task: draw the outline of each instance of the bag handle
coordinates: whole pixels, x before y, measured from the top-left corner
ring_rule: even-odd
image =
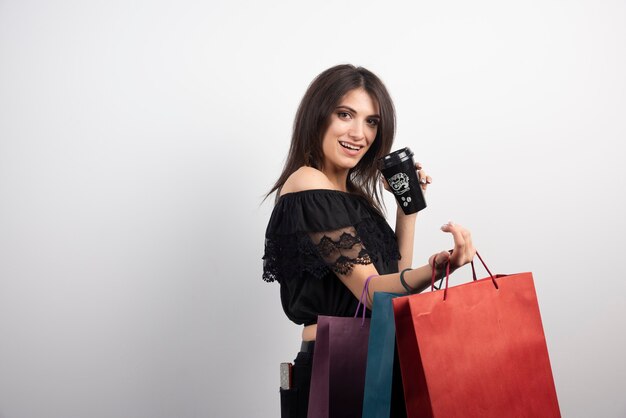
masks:
[[[499,288],[494,276],[491,272],[478,252],[475,253],[484,267],[489,274],[493,284],[497,291]],[[446,300],[449,280],[450,270],[450,265],[449,260],[446,264],[446,279],[443,299]],[[431,281],[431,291],[434,291],[434,287],[436,272],[436,270],[433,265]],[[473,281],[477,280],[474,263],[473,259],[471,262]],[[433,258],[433,264],[435,261]]]
[[[369,285],[370,281],[373,277],[377,277],[379,275],[370,275],[366,279],[360,299],[355,312],[354,318],[357,318],[361,306],[363,307],[362,314],[362,319],[361,326],[363,326],[365,321],[366,308],[367,296],[369,293]]]

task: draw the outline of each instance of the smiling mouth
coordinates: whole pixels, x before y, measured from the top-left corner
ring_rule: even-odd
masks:
[[[358,146],[354,145],[341,141],[339,141],[340,145],[345,148],[351,150],[355,151],[359,151],[362,147],[363,146]]]

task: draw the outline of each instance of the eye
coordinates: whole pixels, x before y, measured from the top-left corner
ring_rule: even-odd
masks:
[[[343,111],[339,111],[338,113],[337,111],[337,116],[341,119],[349,119],[351,118],[351,114],[349,112]]]
[[[372,118],[367,120],[368,125],[370,125],[372,127],[377,127],[379,124],[379,120],[377,119]]]

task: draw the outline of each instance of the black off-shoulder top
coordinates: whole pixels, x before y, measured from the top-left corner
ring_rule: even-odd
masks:
[[[360,196],[335,190],[318,189],[285,194],[276,203],[266,230],[263,279],[268,282],[279,281],[282,306],[289,319],[297,324],[311,325],[317,323],[317,315],[344,316],[354,315],[358,301],[346,286],[341,282],[336,273],[349,274],[355,264],[374,264],[379,274],[398,272],[399,253],[395,234],[382,215]]]

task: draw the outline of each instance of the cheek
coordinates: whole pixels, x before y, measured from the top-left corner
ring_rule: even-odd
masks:
[[[331,143],[333,141],[332,137],[333,137],[332,133],[329,131],[327,131],[323,138],[323,147],[328,147]]]
[[[322,146],[322,150],[323,154],[330,155],[333,151],[333,147],[335,142],[332,138],[332,136],[326,136],[324,139]]]
[[[368,141],[370,147],[374,142],[376,138],[377,134],[377,130],[375,129],[373,129],[370,134],[369,136],[368,134]]]

